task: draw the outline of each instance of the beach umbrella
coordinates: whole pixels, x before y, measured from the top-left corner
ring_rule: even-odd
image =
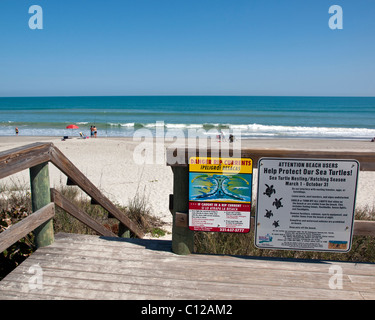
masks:
[[[77,125],[71,124],[66,127],[68,129],[72,129],[72,133],[73,131],[73,129],[78,129],[79,127]]]
[[[72,124],[69,125],[65,128],[70,129],[76,129],[80,128],[76,125]]]

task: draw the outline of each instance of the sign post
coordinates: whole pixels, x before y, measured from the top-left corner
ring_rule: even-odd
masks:
[[[350,251],[353,229],[355,201],[359,163],[355,160],[290,159],[279,158],[261,158],[258,164],[258,182],[255,236],[255,246],[264,249],[278,249],[316,251],[346,252]]]
[[[252,184],[252,160],[247,158],[231,158],[191,157],[189,160],[189,229],[195,231],[231,232],[238,233],[246,233],[250,231],[250,216]]]

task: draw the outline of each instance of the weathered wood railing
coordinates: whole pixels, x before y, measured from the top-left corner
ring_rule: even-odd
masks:
[[[70,183],[78,186],[91,197],[92,201],[106,209],[110,215],[118,219],[122,230],[129,230],[136,236],[142,238],[143,234],[136,225],[123,214],[118,208],[93,185],[81,171],[77,168],[51,143],[36,143],[0,153],[0,179],[26,169],[30,169],[30,179],[33,214],[8,229],[0,234],[0,253],[15,242],[34,230],[37,246],[44,246],[53,242],[53,230],[52,219],[54,215],[54,205],[58,206],[100,234],[107,236],[117,236],[97,222],[73,204],[56,190],[49,187],[48,162],[52,163],[68,177]],[[194,244],[193,238],[194,232],[188,229],[186,216],[189,200],[188,157],[193,154],[199,156],[199,150],[184,150],[184,159],[178,163],[173,163],[176,152],[182,152],[175,149],[167,149],[167,162],[172,168],[174,175],[173,192],[170,208],[173,215],[172,244],[172,249],[175,253],[184,254],[193,252]],[[353,153],[333,151],[278,150],[256,149],[242,149],[241,157],[252,158],[255,168],[260,157],[298,158],[355,159],[360,162],[360,169],[364,171],[375,171],[375,152],[357,152]],[[375,236],[375,221],[354,221],[354,235],[368,235]],[[204,155],[210,157],[212,150],[207,149]],[[221,156],[219,151],[216,155]]]
[[[33,213],[16,224],[11,226],[0,234],[0,252],[2,252],[10,246],[27,235],[35,229],[49,220],[54,217],[55,213],[55,207],[53,203],[51,203]]]
[[[167,165],[171,166],[173,173],[173,195],[170,195],[170,210],[173,216],[172,229],[172,251],[178,254],[188,254],[194,252],[194,231],[189,230],[188,225],[189,197],[189,175],[188,160],[190,156],[215,157],[222,157],[221,149],[205,149],[202,151],[198,149],[174,148],[167,148]],[[247,148],[241,150],[240,157],[245,158],[251,158],[253,161],[253,167],[256,168],[259,159],[263,157],[290,158],[345,159],[356,159],[360,164],[360,170],[365,171],[375,171],[375,152],[354,152],[331,150],[316,150],[310,151],[306,150],[286,149],[253,149]],[[354,220],[354,226],[353,235],[375,236],[375,221]],[[251,221],[252,230],[254,227],[254,219],[252,216]]]
[[[34,230],[36,246],[39,247],[48,245],[54,241],[54,237],[52,219],[55,213],[55,204],[101,235],[108,236],[118,236],[97,222],[86,213],[78,208],[66,198],[56,190],[50,187],[49,178],[48,163],[51,162],[67,176],[71,184],[75,184],[90,196],[94,203],[102,206],[113,217],[119,220],[120,224],[120,230],[126,230],[131,232],[137,237],[142,238],[144,233],[125,215],[96,187],[91,182],[64,154],[51,143],[36,143],[5,151],[0,153],[0,179],[24,170],[30,169],[30,176],[31,196],[33,213],[21,221],[6,230],[0,234],[0,252],[4,251],[8,247]]]

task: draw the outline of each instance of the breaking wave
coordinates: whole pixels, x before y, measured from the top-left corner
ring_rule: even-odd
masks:
[[[361,128],[325,127],[289,126],[253,124],[229,124],[209,123],[199,124],[165,123],[161,120],[154,123],[139,123],[135,122],[119,123],[97,123],[98,134],[102,136],[124,136],[131,137],[136,130],[141,129],[148,129],[155,133],[181,131],[186,135],[189,131],[193,133],[194,129],[197,133],[210,135],[222,131],[225,133],[233,133],[242,139],[261,138],[322,138],[345,139],[370,139],[375,137],[375,129]],[[65,129],[67,123],[28,123],[18,123],[18,127],[20,131],[20,135],[42,136],[78,135],[80,131],[89,135],[90,123],[86,122],[77,122],[79,129],[73,130]],[[4,120],[0,125],[0,135],[14,135],[14,124]]]

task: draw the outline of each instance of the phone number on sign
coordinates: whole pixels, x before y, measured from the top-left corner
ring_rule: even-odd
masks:
[[[219,230],[217,231],[222,232],[226,232],[241,233],[245,233],[249,232],[249,229],[239,228],[218,228]]]

